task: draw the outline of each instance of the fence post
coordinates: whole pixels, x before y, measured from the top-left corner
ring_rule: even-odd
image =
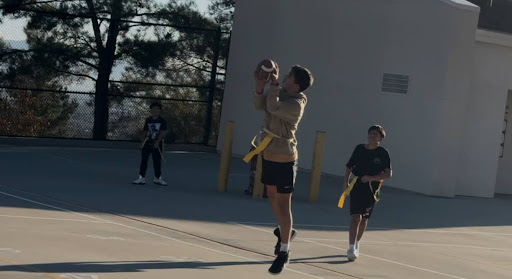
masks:
[[[312,166],[311,177],[309,192],[309,202],[314,202],[318,200],[319,189],[320,185],[322,171],[323,155],[324,145],[326,132],[317,131],[316,136],[314,150]]]
[[[225,128],[225,134],[223,147],[221,153],[221,158],[219,172],[218,191],[223,192],[227,192],[227,189],[229,173],[230,163],[232,155],[232,147],[234,132],[234,125],[235,125],[233,121],[227,121]]]
[[[215,34],[215,40],[213,48],[214,54],[214,58],[212,62],[212,67],[210,79],[210,85],[208,97],[208,104],[206,112],[203,143],[204,145],[208,145],[209,140],[211,135],[212,126],[213,106],[215,93],[216,89],[216,85],[218,62],[220,54],[220,44],[222,33],[219,26]]]

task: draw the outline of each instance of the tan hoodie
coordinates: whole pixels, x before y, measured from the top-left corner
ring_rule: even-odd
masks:
[[[292,162],[298,159],[297,143],[296,134],[298,126],[303,114],[307,101],[305,93],[291,94],[279,87],[271,85],[265,94],[259,94],[255,93],[254,100],[254,105],[257,110],[265,111],[264,124],[264,128],[276,135],[264,151],[263,156],[266,160],[277,162]],[[264,136],[267,134],[264,131]]]

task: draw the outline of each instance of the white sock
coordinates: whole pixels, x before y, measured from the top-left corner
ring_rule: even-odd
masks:
[[[289,247],[290,247],[289,243],[285,243],[287,244],[281,242],[280,248],[280,252],[289,252]]]
[[[355,245],[351,244],[349,246],[349,250],[355,250]]]

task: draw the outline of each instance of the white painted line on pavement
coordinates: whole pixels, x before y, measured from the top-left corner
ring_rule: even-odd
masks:
[[[28,199],[14,195],[0,191],[0,194],[16,198],[22,200],[52,208],[86,217],[116,225],[138,231],[170,240],[198,248],[221,254],[227,255],[232,257],[251,261],[263,264],[267,263],[260,261],[246,257],[214,249],[177,239],[160,234],[130,226],[100,218],[90,215],[80,213],[55,206],[49,205],[44,203],[38,202]],[[286,270],[299,274],[313,278],[322,279],[326,278],[316,276],[311,274],[292,269],[286,268]]]
[[[92,220],[86,220],[70,219],[58,218],[38,217],[27,216],[7,215],[0,215],[0,217],[11,218],[33,219],[47,220],[64,221],[82,222],[93,223],[105,223],[107,222]]]
[[[86,236],[94,239],[107,240],[119,240],[124,241],[124,239],[123,238],[108,236],[91,235],[88,235]]]
[[[16,253],[20,253],[21,251],[10,248],[0,248],[0,252]]]
[[[512,233],[497,233],[493,232],[471,231],[446,230],[426,229],[412,229],[394,228],[372,227],[368,227],[368,231],[377,230],[389,230],[398,231],[417,232],[440,233],[463,234],[474,234],[489,235],[512,236]],[[325,225],[307,224],[294,224],[295,227],[318,227],[323,228],[344,228],[348,230],[349,226]],[[234,222],[239,224],[258,225],[274,226],[277,224],[273,223],[249,222]]]
[[[367,254],[363,254],[367,257],[399,265],[410,268],[427,272],[453,278],[460,279],[468,279],[466,278],[460,277],[453,275],[440,272],[407,264],[399,262],[393,261],[378,257],[372,256]],[[318,245],[331,248],[333,249],[345,251],[347,249],[344,249],[337,247],[318,242],[308,240],[296,237],[295,241],[300,240]],[[267,233],[273,234],[273,232],[244,224],[230,221],[231,222],[227,222],[231,224],[237,225],[251,229],[261,231],[263,231]]]
[[[62,275],[59,276],[63,278],[80,279],[99,279],[99,276],[92,274],[64,274]]]

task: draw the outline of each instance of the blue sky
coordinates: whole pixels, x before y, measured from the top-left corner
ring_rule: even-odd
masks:
[[[25,40],[26,38],[22,28],[26,25],[26,21],[22,19],[19,20],[4,20],[2,24],[0,24],[0,36],[5,40]],[[211,0],[194,0],[197,5],[199,10],[203,12],[203,13],[207,11],[208,6]],[[168,2],[168,0],[154,0],[159,3],[164,3]]]

